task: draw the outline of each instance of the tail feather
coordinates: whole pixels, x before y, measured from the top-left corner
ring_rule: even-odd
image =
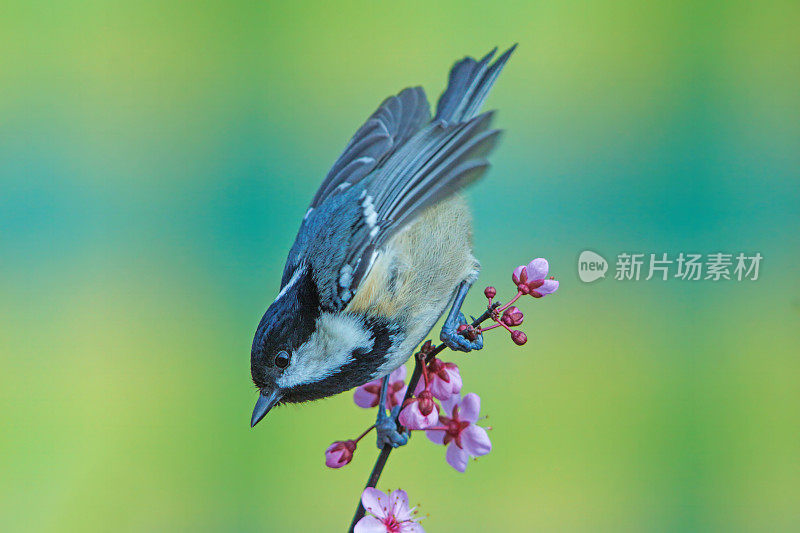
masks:
[[[479,61],[468,56],[454,65],[450,72],[448,86],[438,101],[436,114],[434,119],[450,124],[464,122],[469,120],[477,115],[490,90],[505,64],[517,46],[516,44],[504,52],[491,66],[490,63],[497,49],[495,48]]]

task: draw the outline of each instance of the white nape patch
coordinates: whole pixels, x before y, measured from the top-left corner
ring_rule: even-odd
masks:
[[[370,237],[373,238],[376,236],[380,229],[380,226],[376,225],[370,232]]]
[[[339,283],[342,288],[347,289],[349,288],[352,282],[353,268],[350,264],[345,264],[341,269],[340,274],[340,278]]]
[[[366,196],[362,204],[363,212],[367,225],[371,227],[375,227],[377,220],[377,214],[374,208],[372,196]]]
[[[286,388],[320,381],[331,375],[344,365],[352,361],[352,352],[357,348],[371,350],[374,345],[370,330],[365,327],[362,320],[352,315],[324,313],[316,320],[316,330],[306,342],[294,352],[290,364],[276,382],[279,387]]]
[[[315,209],[312,207],[310,207],[307,211],[303,219],[304,220],[306,220],[312,212]]]
[[[299,279],[306,269],[305,264],[297,267],[291,278],[281,290],[275,299],[276,301],[283,297],[286,293]]]
[[[351,183],[346,181],[338,185],[336,188],[338,191],[342,191],[346,189],[351,186]]]

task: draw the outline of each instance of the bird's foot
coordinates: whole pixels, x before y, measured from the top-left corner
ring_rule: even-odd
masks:
[[[469,352],[473,350],[479,350],[483,348],[483,339],[482,334],[474,330],[470,330],[471,326],[470,327],[462,313],[458,313],[457,319],[448,319],[445,323],[440,334],[440,340],[449,348],[456,351]],[[467,335],[462,335],[459,331],[459,326],[467,326]]]
[[[402,406],[397,405],[393,408],[390,415],[386,415],[385,410],[379,408],[379,414],[375,425],[377,433],[377,448],[382,449],[385,444],[389,444],[393,449],[404,445],[408,442],[410,433],[406,431],[401,432],[399,429],[397,419]]]

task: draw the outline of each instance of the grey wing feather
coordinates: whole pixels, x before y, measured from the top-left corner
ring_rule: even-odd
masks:
[[[359,129],[354,135],[330,170],[309,206],[315,208],[324,202],[331,195],[357,183],[377,167],[392,153],[430,120],[430,108],[424,90],[420,87],[406,88],[397,95],[387,98]]]
[[[431,123],[427,101],[421,88],[407,89],[385,101],[352,138],[324,181],[313,200],[288,259],[282,285],[288,281],[298,264],[303,260],[311,265],[318,286],[323,307],[342,310],[373,263],[382,245],[428,207],[442,201],[481,177],[489,166],[486,158],[496,145],[500,132],[491,128],[492,112],[476,116],[490,89],[515,47],[513,47],[491,64],[494,50],[480,61],[468,58],[456,63],[451,71],[448,88],[439,100],[436,117]]]
[[[368,192],[376,191],[375,202],[379,220],[391,222],[393,226],[402,226],[403,222],[417,214],[419,210],[444,199],[438,192],[447,189],[451,193],[467,184],[460,181],[459,165],[469,161],[482,161],[495,146],[500,130],[489,130],[493,113],[486,113],[465,123],[450,125],[435,123],[409,142],[388,161],[384,168],[380,169],[368,185]],[[378,241],[384,241],[390,236],[383,233]]]
[[[497,49],[491,51],[479,61],[468,57],[455,64],[450,73],[448,88],[441,96],[438,102],[435,119],[451,123],[467,120],[475,116],[479,111],[495,81],[517,45],[515,44],[505,52],[491,65],[489,64]]]
[[[352,266],[352,280],[348,288],[351,292],[368,272],[374,259],[373,254],[388,240],[426,208],[443,200],[481,177],[489,165],[485,158],[496,144],[501,130],[490,130],[492,113],[485,113],[465,123],[449,125],[437,122],[422,131],[387,160],[386,165],[367,178],[362,204],[364,227],[351,243],[347,263]]]
[[[330,170],[317,191],[304,218],[284,269],[281,288],[286,285],[303,257],[310,254],[309,247],[313,245],[315,239],[323,238],[322,228],[336,217],[340,218],[337,222],[357,225],[357,221],[351,221],[349,215],[342,212],[346,205],[339,196],[345,195],[351,197],[348,191],[358,189],[360,182],[426,124],[430,121],[430,107],[424,91],[420,86],[403,89],[397,96],[389,96],[356,132]],[[346,229],[358,234],[358,227]]]

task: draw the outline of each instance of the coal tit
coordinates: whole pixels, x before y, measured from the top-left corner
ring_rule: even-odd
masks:
[[[386,99],[357,131],[323,181],[306,212],[284,268],[280,292],[259,323],[251,348],[251,375],[260,393],[250,421],[253,427],[275,404],[303,402],[334,395],[388,374],[405,362],[447,309],[451,308],[439,338],[454,350],[467,351],[482,348],[482,337],[471,341],[455,332],[464,319],[459,309],[480,268],[472,253],[470,214],[458,191],[481,177],[488,167],[487,157],[496,145],[500,131],[491,127],[492,113],[478,113],[493,84],[515,47],[511,48],[493,62],[494,50],[480,60],[468,57],[456,63],[450,71],[448,87],[440,98],[433,119],[422,87],[408,88]],[[405,443],[403,437],[379,432],[379,438],[394,445]],[[382,404],[379,409],[379,430],[387,418]]]

